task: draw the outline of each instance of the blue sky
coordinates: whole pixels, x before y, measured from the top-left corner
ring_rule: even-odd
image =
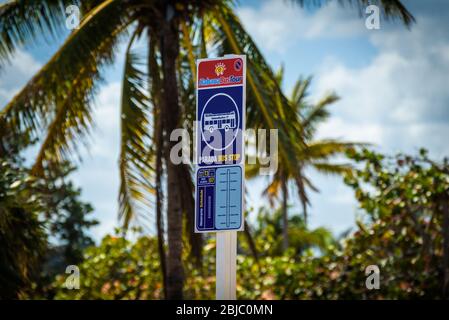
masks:
[[[399,151],[414,152],[420,147],[427,147],[435,158],[449,156],[449,91],[447,87],[449,76],[449,2],[442,0],[423,1],[413,0],[403,2],[417,18],[417,24],[408,30],[398,23],[391,23],[381,20],[381,30],[369,30],[365,28],[365,21],[355,9],[339,7],[333,3],[311,12],[292,5],[290,1],[267,0],[263,1],[239,1],[236,12],[274,69],[284,63],[286,76],[284,86],[288,93],[298,76],[314,75],[310,100],[315,101],[326,92],[335,91],[342,99],[331,107],[332,118],[319,128],[318,137],[323,138],[339,138],[353,141],[370,142],[380,151],[394,153]],[[90,149],[84,153],[84,161],[72,178],[83,190],[82,198],[95,206],[95,218],[102,223],[92,231],[97,240],[117,226],[118,156],[119,136],[118,131],[120,88],[120,81],[123,64],[123,55],[119,55],[119,62],[106,71],[107,83],[103,86],[97,98],[95,113],[96,129],[92,139]],[[311,195],[310,223],[312,227],[327,226],[337,235],[353,226],[358,208],[351,190],[342,183],[340,178],[322,176],[310,170],[309,175],[321,191]],[[12,62],[0,75],[0,106],[4,105],[50,57],[62,41],[21,49]],[[262,178],[249,183],[249,204],[255,208],[268,205],[260,195],[266,181]],[[294,200],[291,213],[300,212]]]

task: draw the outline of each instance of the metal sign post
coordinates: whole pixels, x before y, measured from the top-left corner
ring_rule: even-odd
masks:
[[[226,232],[219,232],[216,236],[216,300],[236,300],[236,265],[237,231],[228,231]]]
[[[237,231],[243,230],[243,224],[244,201],[243,195],[244,185],[244,162],[245,158],[243,133],[245,129],[246,59],[245,55],[231,55],[220,58],[208,59],[201,59],[197,61],[197,72],[196,147],[195,204],[195,232],[217,232],[216,255],[216,299],[236,299],[236,263]]]

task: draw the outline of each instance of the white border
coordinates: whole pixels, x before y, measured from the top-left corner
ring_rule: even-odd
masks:
[[[196,115],[195,120],[197,120],[198,112],[198,90],[204,90],[221,88],[235,86],[243,86],[242,101],[242,146],[241,150],[242,156],[242,161],[238,164],[225,164],[218,166],[199,166],[199,144],[201,140],[201,134],[198,138],[198,132],[196,132],[195,151],[195,169],[194,182],[195,186],[194,195],[195,200],[194,215],[194,223],[195,233],[203,233],[235,231],[244,231],[244,217],[246,204],[245,203],[245,166],[246,156],[245,143],[246,117],[246,74],[247,70],[246,55],[238,55],[230,54],[223,57],[198,59],[196,62],[196,77],[195,81],[196,99]],[[216,230],[217,229],[203,230],[198,230],[197,227],[197,181],[197,176],[199,169],[218,168],[224,166],[240,166],[242,171],[241,188],[242,197],[241,202],[241,221],[240,228],[236,229]],[[199,63],[206,61],[211,61],[235,59],[236,58],[241,58],[243,62],[243,79],[242,84],[238,85],[229,85],[215,86],[200,88],[198,87],[199,75]]]

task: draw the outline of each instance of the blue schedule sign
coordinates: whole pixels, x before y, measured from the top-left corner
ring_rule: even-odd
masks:
[[[214,232],[230,230],[242,230],[244,205],[243,197],[244,181],[244,139],[243,134],[245,127],[246,57],[242,55],[232,55],[221,58],[207,59],[201,59],[197,61],[197,78],[196,146],[195,205],[195,232]]]

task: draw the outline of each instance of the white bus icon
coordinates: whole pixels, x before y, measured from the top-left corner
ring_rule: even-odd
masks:
[[[203,131],[208,130],[212,133],[214,130],[221,129],[225,129],[225,131],[236,128],[236,116],[234,111],[231,112],[223,113],[214,114],[216,113],[208,113],[204,114],[204,127]]]

